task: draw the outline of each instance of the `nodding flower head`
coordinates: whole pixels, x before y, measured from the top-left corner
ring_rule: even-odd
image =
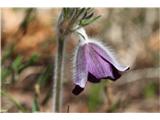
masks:
[[[87,82],[88,81],[93,83],[97,83],[101,81],[101,79],[109,79],[114,81],[118,79],[124,71],[128,70],[129,68],[130,67],[125,67],[119,64],[116,60],[112,53],[104,46],[100,43],[92,39],[88,38],[83,28],[82,28],[77,31],[81,34],[80,37],[80,42],[76,50],[74,58],[74,79],[75,87],[72,92],[75,96],[76,95],[80,94],[83,90]]]

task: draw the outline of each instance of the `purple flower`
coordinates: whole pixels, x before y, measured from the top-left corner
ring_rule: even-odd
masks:
[[[77,50],[75,61],[75,70],[74,74],[75,78],[75,85],[76,85],[72,92],[74,93],[72,94],[78,95],[84,88],[88,80],[89,81],[95,83],[101,82],[99,81],[102,79],[110,79],[114,81],[120,77],[123,71],[125,71],[129,69],[128,67],[124,67],[119,64],[115,59],[111,52],[99,43],[98,42],[90,41],[85,41],[85,42],[80,44]]]
[[[129,69],[129,67],[125,67],[120,65],[116,60],[111,52],[105,47],[100,43],[95,41],[96,40],[89,40],[88,37],[85,41],[83,37],[83,39],[80,43],[77,49],[76,50],[74,61],[74,79],[75,87],[72,92],[75,96],[76,95],[80,94],[83,90],[87,82],[88,81],[93,83],[97,83],[100,82],[101,79],[110,79],[114,81],[120,77],[122,73],[123,72]],[[81,38],[82,39],[82,36]]]

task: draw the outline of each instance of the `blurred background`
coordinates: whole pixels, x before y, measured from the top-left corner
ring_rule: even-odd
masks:
[[[62,112],[67,112],[68,107],[70,112],[160,112],[160,63],[159,59],[160,55],[160,9],[156,8],[131,9],[127,8],[123,9],[115,8],[105,9],[107,8],[95,8],[96,14],[101,15],[101,18],[86,27],[87,32],[90,37],[97,38],[112,49],[113,49],[118,60],[122,64],[130,66],[130,70],[126,73],[118,80],[116,82],[106,81],[96,84],[88,83],[83,93],[78,96],[74,96],[71,92],[74,86],[72,76],[72,60],[74,48],[75,48],[78,41],[75,35],[70,35],[66,41],[65,52],[65,58],[63,92],[63,99]],[[1,11],[1,85],[1,112],[52,112],[52,94],[54,61],[56,50],[56,25],[61,9],[56,9],[40,8],[36,9],[30,8],[26,9],[22,8],[3,8]]]

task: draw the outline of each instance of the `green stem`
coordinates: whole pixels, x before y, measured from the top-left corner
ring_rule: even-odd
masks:
[[[54,96],[53,101],[54,99],[54,112],[60,112],[61,105],[62,103],[61,94],[62,90],[63,74],[63,59],[64,43],[64,37],[65,39],[64,35],[59,35],[58,38],[59,36],[58,40],[57,38],[58,48],[56,56],[55,72],[54,87],[53,92]]]

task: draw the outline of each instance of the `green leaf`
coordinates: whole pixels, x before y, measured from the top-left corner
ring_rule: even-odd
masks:
[[[32,108],[32,112],[39,112],[40,110],[39,104],[36,96],[35,96],[33,101]]]
[[[87,15],[86,14],[85,19],[89,19],[93,17],[94,13],[91,13]]]
[[[37,84],[41,85],[39,86],[41,87],[45,86],[48,81],[48,79],[49,81],[52,76],[53,65],[52,67],[52,65],[48,65],[46,68],[45,70],[44,68],[44,70],[40,76],[38,78]]]
[[[36,9],[34,8],[28,8],[30,9],[26,9],[26,11],[24,19],[20,25],[20,29],[24,30],[26,32],[27,27],[30,22],[35,18],[35,13],[33,16],[33,12],[34,14]]]
[[[69,13],[69,8],[63,8],[64,18],[67,18]]]
[[[85,10],[85,8],[81,8],[79,11],[78,15],[82,14]]]
[[[21,72],[21,71],[29,66],[30,66],[36,63],[39,59],[39,55],[35,53],[33,53],[29,60],[27,60],[29,61],[23,64],[21,64],[19,65],[17,70],[15,71],[19,73]]]
[[[26,108],[25,108],[12,96],[6,92],[4,91],[0,91],[0,92],[2,96],[6,96],[18,109],[19,110],[22,112],[26,112],[27,111]]]
[[[13,61],[12,65],[11,65],[13,70],[14,70],[18,73],[19,70],[22,64],[22,56],[17,56],[15,60]]]
[[[88,25],[92,23],[101,17],[102,16],[98,16],[90,19],[82,19],[79,24],[80,26],[84,26]]]
[[[49,101],[52,96],[52,92],[50,91],[52,91],[52,87],[50,87],[49,90],[48,90],[46,95],[42,102],[42,105],[44,105]]]
[[[33,53],[28,62],[29,62],[29,65],[35,64],[38,60],[39,59],[39,55],[35,53]]]
[[[2,66],[1,75],[2,84],[4,80],[11,74],[11,70],[7,68],[3,68]]]
[[[14,50],[14,49],[13,45],[8,45],[4,50],[2,56],[2,61],[1,59],[2,63],[6,61],[5,60],[10,58],[11,57]]]

